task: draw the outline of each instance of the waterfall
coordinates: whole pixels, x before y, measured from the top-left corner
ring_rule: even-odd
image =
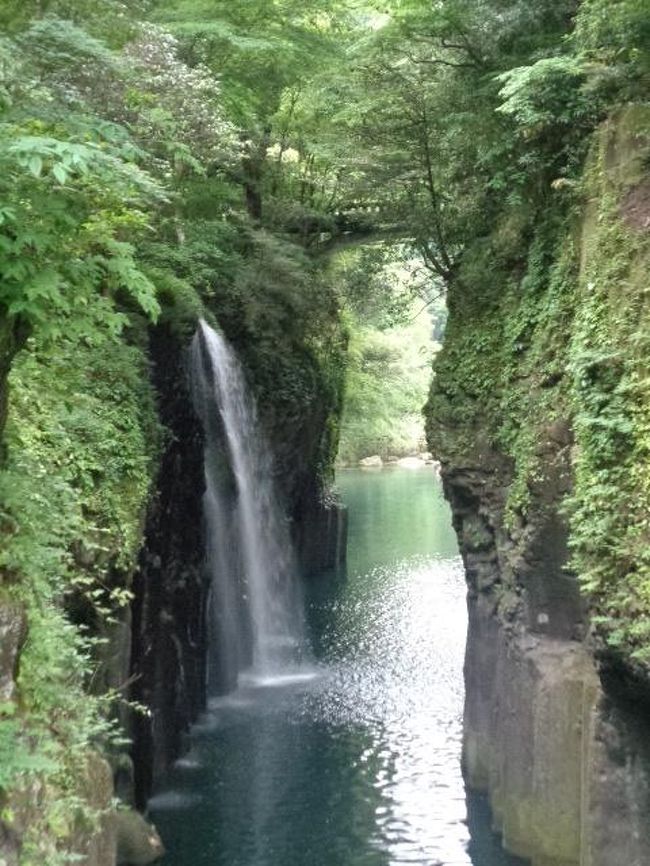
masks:
[[[210,686],[214,692],[236,687],[238,675],[248,668],[256,676],[276,676],[297,661],[303,646],[302,607],[287,519],[274,490],[272,457],[258,424],[255,404],[248,390],[242,368],[227,341],[201,320],[192,345],[192,377],[195,406],[203,425],[205,437],[205,481],[204,510],[207,533],[207,564],[211,581],[210,627],[211,631]]]

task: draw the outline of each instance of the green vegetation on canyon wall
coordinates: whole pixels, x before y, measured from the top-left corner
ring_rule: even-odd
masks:
[[[66,862],[110,808],[111,786],[90,781],[108,772],[93,750],[113,754],[122,695],[103,688],[121,686],[102,673],[115,625],[123,622],[161,455],[171,438],[159,422],[160,397],[150,383],[150,336],[163,334],[180,356],[200,315],[221,326],[249,373],[291,505],[324,491],[337,451],[346,370],[351,411],[374,413],[377,429],[351,432],[349,454],[384,437],[394,415],[413,402],[410,362],[391,366],[395,380],[377,384],[391,361],[390,329],[409,318],[413,300],[385,290],[369,246],[363,253],[344,251],[352,243],[395,243],[406,261],[418,256],[428,276],[421,303],[448,292],[449,323],[426,412],[430,443],[449,467],[492,462],[508,494],[503,519],[511,538],[522,538],[534,509],[561,504],[571,529],[572,562],[604,646],[642,664],[649,659],[648,462],[650,431],[646,342],[650,136],[648,108],[650,21],[646,0],[472,0],[369,2],[183,0],[129,3],[76,0],[8,0],[0,10],[0,422],[2,433],[0,747],[1,833],[23,865]],[[561,450],[570,457],[570,484],[549,493],[546,465]]]
[[[503,455],[501,483],[509,489],[505,520],[514,538],[525,533],[529,511],[548,495],[569,519],[572,556],[567,566],[576,573],[594,612],[592,623],[607,645],[640,662],[650,657],[644,617],[648,610],[646,451],[648,392],[644,371],[645,292],[647,288],[648,159],[650,155],[648,112],[643,96],[648,81],[647,18],[641,4],[621,2],[607,8],[593,1],[581,4],[572,29],[559,17],[553,51],[529,45],[530,31],[520,31],[518,49],[529,51],[528,65],[497,73],[488,110],[503,118],[500,131],[482,139],[481,148],[501,158],[487,179],[485,209],[490,209],[493,228],[468,237],[449,289],[450,325],[427,409],[430,440],[446,460],[456,465],[481,463],[489,453]],[[564,494],[547,489],[549,452],[563,446],[571,449],[572,482]],[[501,152],[504,130],[509,134],[510,149]]]
[[[3,789],[14,787],[14,795],[3,816],[10,831],[23,835],[21,863],[64,862],[67,844],[79,834],[99,831],[100,813],[110,805],[110,785],[88,746],[116,749],[124,735],[114,722],[124,695],[106,686],[106,651],[119,612],[130,600],[130,577],[137,558],[160,439],[144,352],[139,345],[108,339],[93,343],[62,337],[39,351],[31,339],[17,358],[10,377],[11,408],[6,433],[8,458],[1,476],[4,535],[2,600],[7,654],[20,651],[17,688],[4,691],[0,735]],[[88,800],[88,788],[104,787],[96,801]],[[12,619],[20,624],[21,634],[13,634]]]

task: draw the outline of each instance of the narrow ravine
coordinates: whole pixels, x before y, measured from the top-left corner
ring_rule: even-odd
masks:
[[[168,850],[165,862],[173,866],[384,866],[391,864],[503,866],[521,863],[505,854],[489,827],[489,816],[480,798],[467,799],[460,768],[463,685],[462,672],[466,627],[465,588],[461,563],[440,483],[433,470],[341,471],[337,482],[350,513],[348,574],[315,575],[308,580],[306,605],[314,662],[311,676],[275,680],[271,687],[242,681],[237,692],[213,700],[191,735],[187,753],[176,765],[165,787],[151,800],[150,809]]]

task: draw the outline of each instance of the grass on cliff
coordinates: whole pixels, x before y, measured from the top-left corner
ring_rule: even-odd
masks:
[[[650,245],[645,225],[650,216],[649,174],[650,158],[650,110],[646,107],[631,107],[611,118],[598,135],[587,170],[585,184],[590,202],[582,233],[582,262],[581,285],[569,358],[576,443],[575,489],[570,505],[573,564],[598,613],[595,620],[610,646],[645,663],[650,663],[650,452],[650,377],[648,367],[650,320],[647,299],[649,289]]]

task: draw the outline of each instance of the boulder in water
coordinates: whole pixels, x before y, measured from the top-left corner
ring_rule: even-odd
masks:
[[[381,467],[383,464],[382,458],[378,455],[375,455],[363,458],[359,461],[359,465],[366,468]]]
[[[161,839],[155,826],[146,821],[144,817],[134,810],[129,809],[118,811],[115,816],[115,825],[117,841],[117,866],[148,866],[161,858],[165,852]]]

